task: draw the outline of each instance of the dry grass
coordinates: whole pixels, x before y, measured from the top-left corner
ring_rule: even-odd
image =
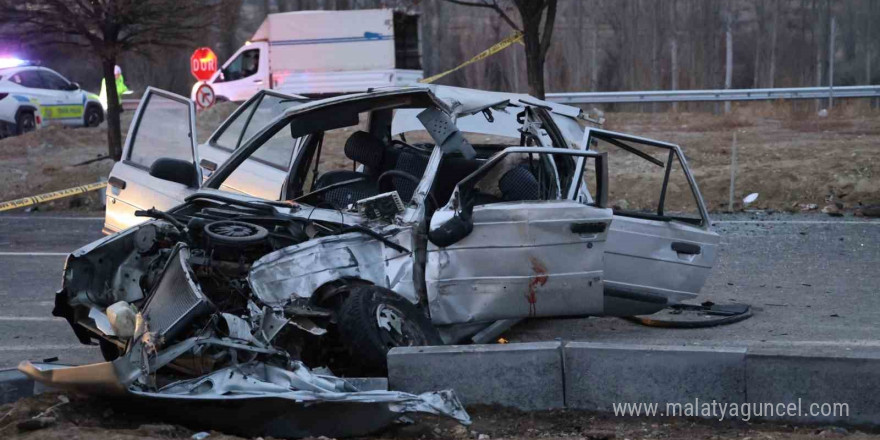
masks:
[[[880,203],[880,112],[856,104],[836,106],[832,115],[823,118],[789,105],[769,103],[763,105],[737,106],[729,116],[700,113],[618,113],[606,115],[611,129],[672,142],[682,146],[710,211],[727,207],[733,133],[737,134],[738,163],[735,195],[738,200],[752,192],[760,193],[756,208],[789,209],[798,204],[813,203],[821,206],[829,199],[839,200],[848,207]],[[649,204],[649,200],[639,198],[654,182],[644,182],[639,173],[628,170],[612,170],[624,176],[629,204],[637,206]]]
[[[96,128],[69,128],[55,125],[27,134],[0,140],[0,202],[73,187],[107,178],[114,162],[106,159],[83,165],[78,164],[107,155],[106,138],[106,124]],[[197,128],[199,141],[203,142],[238,105],[231,103],[225,103],[199,113]],[[39,205],[41,210],[71,210],[98,211],[103,210],[98,192],[92,192],[85,196],[67,198]],[[122,115],[123,141],[127,133],[134,111],[127,111]]]

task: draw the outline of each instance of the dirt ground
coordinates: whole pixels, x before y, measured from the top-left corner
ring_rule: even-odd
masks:
[[[559,410],[552,411],[524,412],[494,407],[477,406],[469,409],[474,424],[466,428],[451,420],[430,416],[414,417],[416,424],[395,426],[369,439],[537,439],[744,439],[821,439],[825,438],[880,439],[880,435],[840,427],[824,426],[799,427],[781,424],[735,422],[679,418],[652,418],[618,417],[581,411]],[[0,437],[9,439],[108,440],[189,438],[198,431],[185,427],[165,424],[148,415],[94,398],[56,393],[48,393],[0,407]],[[241,438],[211,431],[209,439],[224,440]]]
[[[854,101],[837,105],[829,117],[818,117],[812,110],[812,103],[763,103],[738,105],[730,115],[715,115],[708,113],[607,113],[604,128],[681,144],[710,211],[727,210],[733,134],[737,136],[737,165],[735,200],[739,201],[749,193],[759,193],[758,199],[750,208],[796,211],[818,209],[836,202],[850,212],[860,205],[880,205],[880,111]],[[105,127],[73,129],[50,127],[40,131],[0,141],[0,200],[9,200],[97,181],[109,174],[113,162],[105,159],[83,164],[106,155]],[[611,202],[635,208],[654,208],[659,177],[646,174],[635,156],[623,162],[611,164]],[[198,122],[199,140],[203,141],[235,108],[235,104],[227,103],[200,113]],[[40,210],[101,210],[97,192],[88,197],[76,197],[41,205]],[[325,151],[325,160],[344,163],[341,152]],[[123,113],[123,132],[127,131],[133,111]],[[327,145],[343,144],[342,140]]]
[[[107,159],[106,124],[94,128],[71,128],[55,125],[19,136],[0,139],[0,201],[6,201],[63,189],[107,179],[114,162]],[[238,105],[230,103],[224,103],[198,114],[197,129],[200,143],[204,141]],[[97,190],[88,195],[68,198],[39,205],[39,210],[103,211]],[[122,114],[123,143],[128,131],[134,111],[127,111]]]
[[[801,205],[817,204],[819,209],[836,201],[851,210],[861,204],[874,205],[880,202],[880,111],[870,109],[867,102],[838,105],[832,115],[823,118],[812,113],[812,102],[804,102],[795,107],[787,103],[741,105],[728,116],[702,113],[608,113],[605,128],[675,143],[682,147],[709,210],[714,211],[727,209],[733,136],[736,132],[738,165],[735,181],[735,200],[740,201],[749,193],[759,193],[759,198],[750,208],[798,211],[804,209]],[[658,182],[644,181],[636,170],[609,169],[609,175],[617,173],[625,190],[621,197],[637,207],[646,203],[645,195],[654,195],[650,188]]]

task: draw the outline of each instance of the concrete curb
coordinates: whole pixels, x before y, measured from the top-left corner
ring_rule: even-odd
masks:
[[[698,401],[742,402],[746,400],[745,348],[728,349],[724,348],[647,346],[572,342],[565,345],[564,351],[566,406],[572,408],[605,411],[612,411],[612,404],[626,402],[637,402],[684,403]]]
[[[394,348],[389,354],[389,385],[392,390],[416,392],[447,388],[453,388],[465,404],[495,404],[529,410],[559,408],[585,409],[610,412],[615,404],[659,403],[657,415],[666,415],[667,403],[677,404],[680,412],[689,405],[698,411],[679,415],[718,418],[700,411],[713,403],[751,407],[747,420],[768,420],[804,423],[834,423],[865,426],[880,426],[880,395],[874,391],[880,387],[880,350],[857,350],[835,347],[801,349],[764,347],[757,348],[634,345],[579,342]],[[847,404],[846,414],[823,416],[821,406],[814,408],[820,413],[812,414],[810,404]],[[766,404],[781,405],[786,408],[782,415],[767,416]],[[747,414],[726,412],[725,419],[741,419]],[[792,412],[787,409],[795,404],[799,410]]]
[[[0,370],[0,404],[4,404],[14,402],[25,397],[30,397],[36,394],[35,386],[35,382],[14,368],[9,369],[4,369]]]
[[[481,404],[498,404],[526,410],[539,410],[565,407],[561,342],[540,342],[519,344],[416,347],[393,348],[388,356],[389,384],[390,389],[416,393],[453,388],[464,405]]]
[[[763,417],[768,420],[783,420],[797,422],[840,423],[880,426],[880,396],[877,392],[880,387],[880,352],[867,350],[851,350],[843,348],[828,347],[819,349],[750,349],[746,359],[746,378],[748,389],[748,402],[761,405],[769,402],[790,404],[794,414],[783,417]],[[821,414],[823,405],[847,404],[848,416]],[[819,411],[819,415],[808,415],[812,409]]]

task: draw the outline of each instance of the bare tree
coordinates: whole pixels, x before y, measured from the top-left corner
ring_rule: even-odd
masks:
[[[517,11],[519,15],[521,26],[510,16],[505,5],[500,4],[498,0],[445,0],[448,2],[459,5],[492,9],[512,28],[523,33],[523,38],[526,52],[527,76],[530,94],[539,98],[543,99],[545,94],[544,81],[544,65],[551,41],[557,8],[557,0],[510,0]]]
[[[173,0],[103,0],[81,1],[57,0],[0,0],[0,24],[4,32],[0,35],[0,39],[35,45],[70,45],[85,48],[98,57],[107,92],[108,154],[118,161],[122,155],[120,117],[121,108],[115,84],[114,68],[120,55],[127,52],[141,53],[149,57],[149,49],[157,46],[178,47],[188,45],[189,38],[206,25],[200,17],[211,15],[205,8],[213,6],[204,2]]]

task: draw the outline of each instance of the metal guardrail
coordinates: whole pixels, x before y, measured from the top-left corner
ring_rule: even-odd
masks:
[[[123,109],[129,110],[133,110],[137,108],[139,105],[140,101],[139,97],[138,99],[123,99],[122,101],[122,105]]]
[[[712,102],[790,99],[853,98],[880,97],[880,86],[843,86],[830,89],[826,87],[784,88],[754,89],[682,90],[641,91],[546,93],[546,100],[567,104],[604,103],[642,103],[665,102]],[[139,105],[140,99],[123,99],[123,108],[128,109],[134,109]]]
[[[565,93],[546,93],[546,100],[565,104],[604,103],[641,103],[664,102],[713,102],[787,99],[848,98],[873,97],[880,97],[880,86],[844,86],[831,89],[827,87],[787,88],[757,89],[703,90],[626,91],[622,92],[587,92]]]

